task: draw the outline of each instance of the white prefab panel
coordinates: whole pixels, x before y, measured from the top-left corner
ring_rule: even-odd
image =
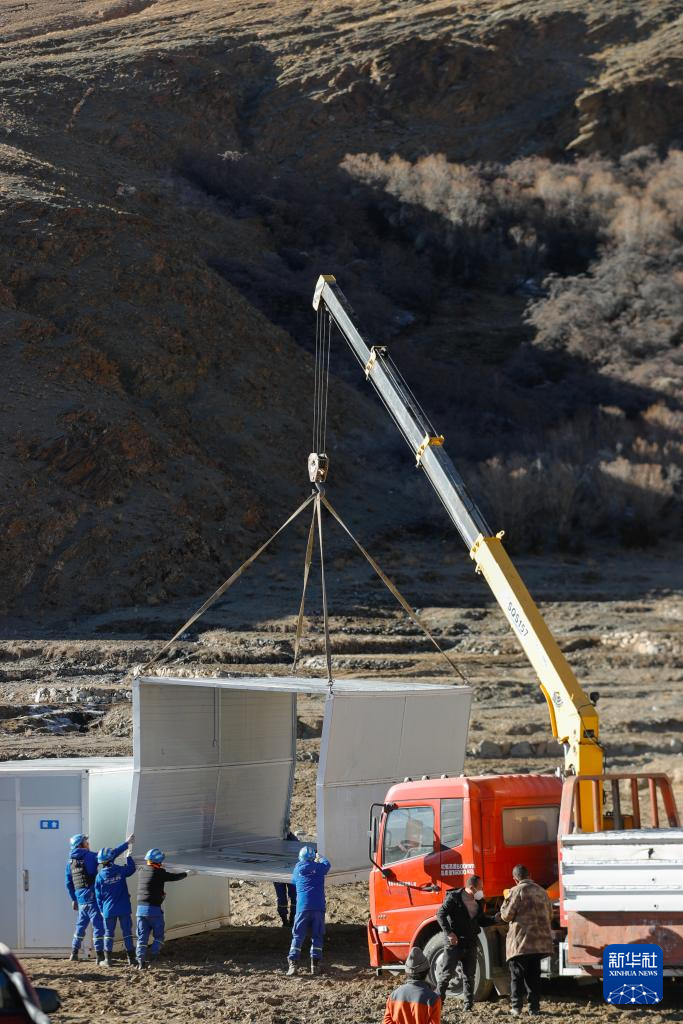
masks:
[[[259,764],[221,768],[216,803],[215,822],[210,844],[213,848],[229,845],[234,845],[242,841],[281,836],[288,806],[291,765],[290,761],[270,764]]]
[[[212,877],[207,875],[187,878],[175,883],[169,883],[165,886],[166,898],[164,902],[165,929],[167,937],[176,934],[193,934],[209,928],[228,923],[230,911],[229,880],[223,877]],[[131,881],[132,892],[135,875]]]
[[[470,689],[442,687],[440,692],[430,691],[422,695],[397,693],[385,694],[332,694],[326,701],[321,757],[318,781],[324,785],[385,780],[397,781],[409,774],[413,778],[420,775],[457,774],[463,770],[471,697]]]
[[[53,807],[20,811],[21,833],[21,856],[20,871],[23,902],[23,949],[58,949],[70,946],[76,919],[64,883],[65,866],[68,855],[68,838],[81,830],[81,811],[57,809]],[[43,827],[48,822],[58,822],[58,827]]]
[[[48,806],[69,807],[81,806],[81,791],[82,775],[81,770],[68,774],[31,773],[19,778],[19,803],[24,808],[37,807],[44,808]]]
[[[398,780],[406,776],[417,777],[423,774],[432,776],[444,773],[455,774],[462,771],[465,757],[471,701],[471,691],[458,688],[455,693],[444,688],[443,693],[424,696],[418,694],[408,695],[405,699],[403,727],[396,775]]]
[[[209,846],[211,838],[218,782],[218,768],[196,769],[186,768],[159,772],[153,771],[142,772],[138,781],[134,824],[136,849],[144,853],[148,848],[157,847],[163,850],[194,849]]]
[[[122,843],[127,835],[127,819],[130,801],[133,774],[131,765],[124,770],[102,772],[92,769],[89,774],[88,822],[87,827],[90,838],[91,849],[99,849],[105,846],[114,848]]]
[[[360,871],[368,866],[367,830],[370,804],[383,799],[389,786],[407,776],[418,778],[422,775],[458,774],[463,769],[471,698],[469,688],[440,687],[423,692],[355,693],[332,693],[326,702],[319,770],[316,791],[318,844],[337,872]]]
[[[344,786],[317,788],[317,805],[318,847],[323,855],[329,857],[334,873],[370,871],[368,830],[370,806],[374,803],[380,803],[384,800],[388,787],[387,781],[364,784],[360,783]]]
[[[218,691],[220,699],[220,762],[232,764],[279,760],[293,757],[292,730],[294,720],[295,696],[288,693],[260,693],[252,691],[223,689]]]
[[[217,697],[213,687],[169,686],[160,685],[145,685],[143,690],[144,700],[140,700],[140,720],[137,724],[141,767],[173,767],[216,764],[218,760],[219,720]]]
[[[326,700],[320,766],[318,779],[326,785],[349,782],[393,778],[398,770],[398,759],[403,729],[405,701],[403,694],[386,694],[359,695],[335,694]]]
[[[17,898],[13,895],[15,890],[19,893],[20,879],[17,864],[17,833],[16,783],[14,778],[0,777],[0,864],[2,864],[5,880],[6,890],[0,898],[0,935],[3,941],[13,949],[19,945],[18,930],[18,915]]]

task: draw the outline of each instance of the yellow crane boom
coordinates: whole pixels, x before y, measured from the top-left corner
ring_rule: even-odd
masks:
[[[312,304],[320,316],[327,316],[334,322],[349,345],[415,455],[417,464],[425,473],[469,550],[477,571],[482,574],[536,673],[548,707],[553,735],[564,745],[565,775],[594,776],[603,774],[603,754],[598,740],[599,722],[596,707],[582,688],[502,544],[502,533],[493,535],[446,452],[443,436],[436,432],[384,347],[371,345],[355,327],[353,310],[332,275],[323,275],[317,283]],[[589,784],[579,786],[583,828],[587,831],[597,828]],[[326,462],[326,453],[314,453]]]

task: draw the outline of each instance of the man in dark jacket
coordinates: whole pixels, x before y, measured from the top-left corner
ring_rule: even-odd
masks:
[[[76,962],[89,923],[92,924],[93,939],[97,963],[104,963],[104,923],[96,901],[94,886],[98,868],[97,854],[89,849],[89,837],[85,834],[76,834],[70,838],[70,855],[66,865],[65,876],[66,888],[72,902],[73,909],[79,911],[72,943],[71,960]],[[119,856],[134,839],[132,835],[112,852],[114,857]]]
[[[445,949],[437,961],[436,980],[439,994],[444,1001],[450,981],[456,973],[458,963],[462,964],[463,980],[464,1009],[472,1010],[474,1001],[474,985],[477,959],[478,937],[481,928],[494,923],[494,918],[485,914],[483,907],[484,894],[480,876],[472,875],[466,879],[464,888],[451,890],[445,898],[436,918],[444,933]]]
[[[165,883],[181,880],[196,873],[192,871],[172,873],[161,867],[166,855],[157,848],[151,848],[145,856],[145,865],[140,868],[138,875],[137,916],[137,966],[139,970],[144,970],[149,938],[153,934],[153,941],[150,952],[154,957],[159,953],[164,937],[164,914],[161,906],[165,898]]]

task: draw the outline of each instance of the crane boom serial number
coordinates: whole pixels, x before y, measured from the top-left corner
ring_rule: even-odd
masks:
[[[508,612],[511,620],[521,637],[526,637],[529,633],[529,629],[525,622],[511,601],[508,601]]]

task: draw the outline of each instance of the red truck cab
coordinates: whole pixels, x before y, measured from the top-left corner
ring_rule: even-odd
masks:
[[[432,960],[442,947],[441,932],[435,918],[447,890],[461,887],[469,874],[481,875],[487,903],[494,904],[512,884],[512,869],[517,862],[526,864],[532,877],[545,888],[558,880],[557,829],[563,782],[557,776],[524,774],[424,779],[394,785],[387,794],[383,805],[373,805],[370,836],[373,865],[370,877],[370,916],[368,936],[371,963],[376,969],[402,963],[413,945],[420,945]]]

